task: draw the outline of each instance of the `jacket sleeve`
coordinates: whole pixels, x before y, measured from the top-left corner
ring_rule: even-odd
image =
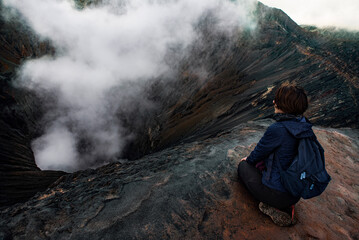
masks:
[[[250,164],[255,165],[256,163],[266,159],[275,149],[281,145],[283,137],[282,129],[275,123],[268,127],[266,131],[263,136],[257,144],[255,148],[247,158],[247,162]]]

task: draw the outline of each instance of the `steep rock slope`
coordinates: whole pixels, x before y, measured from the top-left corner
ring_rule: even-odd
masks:
[[[44,190],[59,177],[66,173],[59,171],[41,171],[36,165],[30,143],[37,131],[39,126],[39,102],[34,94],[24,89],[14,88],[12,82],[15,75],[15,71],[24,59],[38,57],[44,54],[52,51],[49,43],[40,41],[29,28],[24,25],[20,20],[14,17],[10,20],[6,21],[4,13],[5,10],[1,1],[0,4],[0,41],[0,128],[0,206],[11,204],[24,201],[33,196],[36,192]]]
[[[294,227],[281,228],[273,224],[269,218],[259,212],[257,201],[253,199],[237,178],[236,168],[240,158],[246,156],[272,121],[261,120],[240,125],[227,132],[222,133],[214,137],[170,148],[147,156],[135,162],[116,162],[95,170],[82,171],[61,177],[52,187],[23,204],[18,204],[1,211],[0,230],[2,238],[25,239],[44,238],[65,239],[112,239],[117,236],[123,239],[269,239],[281,239],[285,238],[296,239],[357,239],[359,234],[356,224],[359,218],[358,184],[359,135],[358,131],[339,130],[320,128],[314,129],[325,150],[327,170],[333,179],[326,191],[319,197],[309,200],[301,200],[296,206],[298,222]]]
[[[194,54],[189,59],[189,66],[196,65],[196,62],[203,62],[210,73],[206,79],[202,79],[199,75],[189,69],[183,70],[181,78],[183,83],[179,88],[182,95],[176,103],[164,110],[163,117],[165,121],[158,125],[159,137],[154,138],[155,146],[163,147],[183,139],[194,140],[196,136],[205,134],[210,135],[245,121],[269,117],[272,113],[272,102],[276,88],[283,82],[294,82],[304,87],[310,97],[310,106],[307,115],[313,123],[324,126],[339,127],[351,126],[357,128],[359,121],[359,74],[357,57],[359,38],[353,38],[350,50],[346,50],[345,39],[325,36],[305,30],[297,25],[281,10],[269,8],[259,3],[256,14],[258,18],[258,25],[255,33],[249,33],[241,32],[234,41],[223,36],[204,31],[205,45],[194,49]],[[338,43],[337,48],[333,48],[333,43]]]
[[[0,80],[0,162],[0,206],[11,204],[24,201],[33,196],[36,192],[44,190],[59,177],[66,173],[59,171],[41,171],[36,165],[30,142],[34,134],[37,125],[36,122],[34,98],[33,94],[26,91],[20,90],[13,88],[9,85],[9,78],[5,77]]]
[[[0,2],[0,61],[0,72],[11,72],[20,65],[22,61],[26,58],[32,57],[34,58],[39,57],[47,53],[53,52],[53,50],[50,46],[48,41],[39,41],[39,39],[29,27],[25,25],[22,21],[21,16],[15,15],[9,15],[8,13],[10,10],[3,6],[3,2]]]

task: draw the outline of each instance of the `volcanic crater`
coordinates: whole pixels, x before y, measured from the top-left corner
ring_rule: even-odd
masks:
[[[136,108],[119,116],[118,121],[136,136],[126,146],[122,153],[111,163],[95,169],[86,169],[72,173],[50,170],[41,170],[37,167],[30,142],[43,132],[41,119],[46,108],[40,96],[28,89],[13,87],[17,69],[25,59],[56,53],[50,42],[42,41],[21,21],[0,19],[0,102],[1,108],[0,163],[0,201],[1,207],[0,238],[7,239],[89,239],[110,239],[120,236],[124,239],[254,239],[280,238],[307,239],[311,238],[328,239],[359,239],[359,232],[355,227],[359,219],[358,185],[359,133],[359,38],[354,34],[324,32],[320,29],[308,26],[299,26],[282,11],[258,3],[255,14],[258,20],[256,31],[239,30],[231,36],[211,31],[210,25],[199,26],[201,40],[191,46],[191,54],[181,61],[175,73],[175,81],[166,82],[156,78],[148,82],[145,88],[148,96],[157,106],[153,111],[142,113],[147,120],[135,125],[131,119],[137,117]],[[278,228],[258,211],[256,202],[238,181],[236,174],[236,167],[240,158],[247,155],[272,121],[270,119],[273,113],[272,101],[276,88],[285,82],[294,82],[305,88],[310,98],[310,106],[306,115],[314,125],[321,126],[314,129],[326,152],[328,173],[334,178],[326,192],[318,198],[299,202],[297,208],[298,224],[290,228]],[[195,70],[199,67],[205,68],[207,72],[204,78]],[[164,93],[163,88],[170,89]]]

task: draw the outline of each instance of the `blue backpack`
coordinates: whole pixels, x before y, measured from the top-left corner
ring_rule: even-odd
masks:
[[[331,179],[325,168],[324,150],[318,141],[315,137],[308,137],[299,139],[298,153],[288,168],[284,170],[279,162],[278,166],[279,166],[282,183],[288,192],[297,197],[301,197],[304,199],[308,199],[320,195],[324,191]],[[273,158],[272,154],[269,158]]]

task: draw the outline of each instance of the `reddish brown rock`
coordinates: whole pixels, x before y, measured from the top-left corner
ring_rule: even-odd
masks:
[[[273,224],[269,217],[265,217],[257,210],[257,206],[251,198],[243,194],[244,190],[242,185],[232,187],[235,197],[225,203],[227,211],[220,213],[222,220],[227,219],[229,214],[235,209],[235,215],[240,217],[232,217],[233,222],[227,220],[230,226],[228,239],[241,239],[242,237],[254,239],[268,239],[268,235],[272,239],[282,239],[286,238],[297,239],[306,239],[310,238],[321,239],[357,239],[359,236],[359,231],[357,226],[359,219],[359,185],[357,184],[359,164],[359,159],[358,136],[352,138],[337,130],[318,128],[315,132],[320,142],[323,146],[325,150],[326,164],[327,169],[332,178],[332,180],[324,193],[318,197],[308,200],[301,199],[296,206],[296,214],[298,222],[294,227],[284,228],[278,227]],[[229,154],[234,161],[238,162],[240,158],[229,150]],[[241,206],[246,211],[239,211],[235,206]],[[241,153],[247,150],[238,149],[236,152]],[[239,224],[241,226],[240,231],[236,229]]]

